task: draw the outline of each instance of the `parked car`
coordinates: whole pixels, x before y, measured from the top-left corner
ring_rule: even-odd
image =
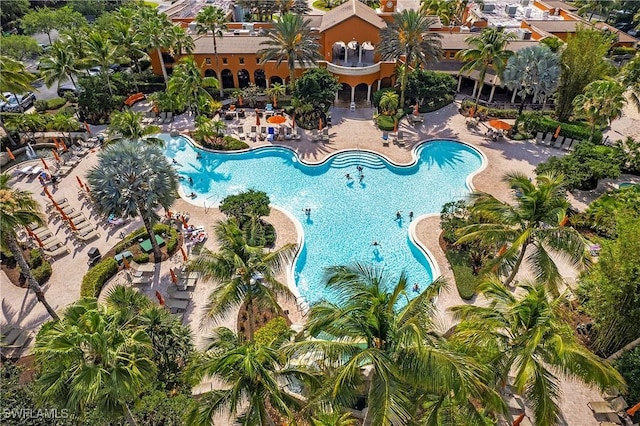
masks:
[[[100,66],[96,66],[94,67],[93,67],[88,70],[88,74],[91,76],[96,76],[102,73],[102,67]],[[121,70],[121,68],[119,64],[112,64],[108,66],[108,74],[112,74]]]
[[[2,111],[7,112],[21,112],[31,107],[34,103],[36,99],[35,95],[31,92],[27,92],[26,94],[16,95],[12,94],[7,97],[7,101],[2,107]]]
[[[74,94],[74,95],[78,95],[78,91],[79,92],[77,87],[71,83],[67,83],[60,85],[57,90],[57,92],[58,96],[62,98],[66,92],[70,92]]]

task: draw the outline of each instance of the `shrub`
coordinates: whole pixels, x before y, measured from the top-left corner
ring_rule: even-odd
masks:
[[[291,331],[283,317],[272,318],[267,324],[256,330],[254,337],[255,343],[258,345],[270,346],[273,342],[287,339],[291,335]]]
[[[447,250],[446,256],[450,263],[455,279],[458,292],[461,298],[468,300],[472,298],[475,294],[475,290],[480,280],[479,276],[474,275],[473,270],[469,265],[471,263],[467,252],[454,250]]]
[[[30,254],[30,259],[29,266],[32,268],[37,268],[43,264],[45,262],[43,257],[41,253],[38,249],[32,249],[29,254]]]
[[[34,102],[34,104],[35,110],[38,112],[42,112],[46,111],[48,107],[48,102],[45,100],[39,99]]]
[[[397,91],[393,88],[386,88],[379,90],[374,93],[373,96],[372,102],[373,106],[377,108],[379,105],[380,100],[382,96],[385,92],[395,92]]]
[[[50,277],[52,273],[52,268],[50,263],[44,262],[39,266],[31,269],[31,272],[36,281],[41,285],[47,282]]]
[[[555,133],[559,125],[561,128],[560,135],[564,136],[567,138],[576,139],[580,141],[589,140],[590,136],[590,130],[588,124],[580,122],[566,123],[561,123],[555,120],[550,117],[537,112],[526,112],[517,117],[514,127],[519,130],[523,128],[525,133],[534,134],[537,132],[548,133]],[[596,130],[593,142],[598,143],[602,142],[602,133]]]
[[[387,131],[393,131],[395,124],[394,119],[395,121],[395,116],[389,116],[381,114],[377,116],[376,121],[377,125],[380,130]]]
[[[626,353],[614,363],[615,368],[619,371],[629,386],[629,391],[627,395],[627,401],[640,401],[640,346],[638,346]]]
[[[102,288],[107,280],[116,274],[118,270],[118,264],[116,260],[110,257],[103,260],[89,270],[83,278],[81,286],[81,297],[98,297]]]
[[[148,263],[150,259],[150,255],[147,253],[146,253],[143,252],[138,254],[133,257],[133,261],[134,261],[141,264],[144,263]]]
[[[50,110],[55,110],[60,108],[64,106],[67,102],[67,100],[63,98],[54,98],[47,101],[47,109]]]
[[[615,56],[616,55],[635,55],[638,51],[637,49],[633,47],[620,46],[615,48],[614,48],[611,54]]]
[[[484,118],[489,118],[510,119],[518,117],[518,109],[504,109],[494,108],[478,105],[478,109],[474,115]],[[464,100],[461,105],[461,111],[468,111],[475,106],[475,102],[470,100]]]

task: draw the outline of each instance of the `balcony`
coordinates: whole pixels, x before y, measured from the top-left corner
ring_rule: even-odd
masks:
[[[350,66],[344,66],[338,65],[327,61],[327,70],[334,74],[338,75],[349,76],[363,76],[372,74],[380,72],[380,66],[381,62],[376,63],[371,65],[363,65],[357,66],[357,64]]]

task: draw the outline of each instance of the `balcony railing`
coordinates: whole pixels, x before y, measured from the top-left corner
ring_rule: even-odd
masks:
[[[380,62],[372,65],[367,66],[363,66],[349,67],[337,65],[331,62],[327,62],[327,70],[331,72],[338,75],[353,76],[362,76],[380,72]]]

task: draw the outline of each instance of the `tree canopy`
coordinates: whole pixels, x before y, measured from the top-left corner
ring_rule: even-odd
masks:
[[[300,77],[295,82],[293,92],[294,97],[298,98],[301,102],[312,104],[315,108],[319,108],[320,104],[330,105],[341,86],[336,77],[324,68],[313,68],[308,70]]]

